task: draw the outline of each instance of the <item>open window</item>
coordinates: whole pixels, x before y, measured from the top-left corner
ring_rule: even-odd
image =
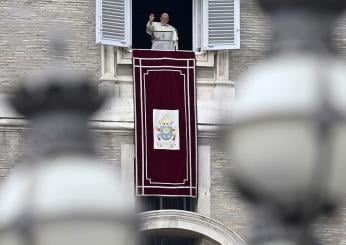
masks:
[[[171,25],[176,25],[180,37],[183,42],[183,49],[193,49],[194,51],[236,49],[240,49],[240,7],[239,0],[193,0],[179,1],[157,0],[144,1],[142,0],[97,0],[96,23],[96,39],[99,44],[109,45],[132,48],[138,46],[138,35],[142,35],[141,40],[148,39],[145,28],[149,12],[154,12],[158,20],[160,12],[170,12],[172,19]],[[148,9],[140,10],[141,6],[145,3]],[[184,17],[185,11],[192,13]],[[182,18],[174,19],[174,16]],[[143,17],[143,23],[139,20]],[[132,41],[132,37],[137,40]],[[164,11],[165,7],[169,10]],[[192,1],[187,4],[186,1]],[[143,31],[137,31],[137,30],[143,29]],[[132,33],[133,29],[136,33]],[[136,10],[136,13],[131,12]]]
[[[132,24],[133,22],[132,31],[133,29],[132,36],[132,47],[142,49],[151,49],[151,37],[145,33],[146,25],[148,21],[148,17],[151,12],[156,16],[155,21],[160,21],[160,17],[161,13],[170,13],[170,20],[169,24],[175,27],[177,31],[179,39],[179,49],[186,50],[192,50],[192,28],[193,30],[192,21],[193,17],[192,13],[193,4],[191,0],[184,2],[184,8],[181,8],[180,4],[175,1],[165,0],[132,0]]]

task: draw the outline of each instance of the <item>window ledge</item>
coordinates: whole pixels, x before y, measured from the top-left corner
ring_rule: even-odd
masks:
[[[214,58],[215,52],[213,51],[207,51],[205,52],[196,52],[197,67],[214,67]],[[118,47],[117,49],[116,47],[117,53],[116,51],[117,57],[117,64],[132,64],[132,49]]]

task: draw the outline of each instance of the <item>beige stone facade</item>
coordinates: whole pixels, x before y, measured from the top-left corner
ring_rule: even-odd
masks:
[[[73,69],[89,73],[97,79],[100,89],[111,91],[113,97],[91,123],[98,146],[100,157],[111,164],[121,167],[124,172],[122,176],[130,175],[133,156],[134,133],[133,124],[133,105],[131,51],[121,48],[96,45],[95,36],[95,0],[2,0],[0,4],[0,18],[2,22],[0,27],[0,183],[5,181],[11,170],[22,161],[30,150],[30,146],[26,144],[25,138],[30,129],[26,121],[18,117],[6,104],[5,99],[13,90],[21,75],[38,73],[44,65],[50,62],[46,29],[50,28],[49,22],[63,23],[69,29],[67,58]],[[246,72],[251,65],[262,60],[270,49],[271,27],[268,16],[260,10],[254,0],[241,0],[241,49],[228,51],[210,51],[198,54],[197,82],[198,102],[198,137],[200,164],[203,172],[198,173],[203,181],[199,183],[200,189],[196,210],[200,214],[222,224],[235,234],[246,240],[251,222],[251,213],[248,205],[241,200],[240,196],[230,184],[233,167],[227,156],[222,139],[216,134],[224,106],[232,106],[239,77]],[[327,244],[346,244],[346,209],[341,209],[333,219],[322,219],[317,226],[318,233]],[[346,15],[336,24],[335,33],[338,54],[346,59]]]

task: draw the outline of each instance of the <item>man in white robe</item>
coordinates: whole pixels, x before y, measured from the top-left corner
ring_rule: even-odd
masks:
[[[178,37],[177,30],[172,26],[168,24],[169,20],[169,16],[167,13],[163,13],[160,18],[160,22],[154,22],[155,18],[154,14],[149,15],[149,20],[146,27],[146,31],[152,38],[152,49],[161,50],[178,50]]]

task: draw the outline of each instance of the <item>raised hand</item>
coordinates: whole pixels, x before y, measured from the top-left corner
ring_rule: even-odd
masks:
[[[153,13],[149,15],[149,22],[152,23],[155,19],[155,15]]]

